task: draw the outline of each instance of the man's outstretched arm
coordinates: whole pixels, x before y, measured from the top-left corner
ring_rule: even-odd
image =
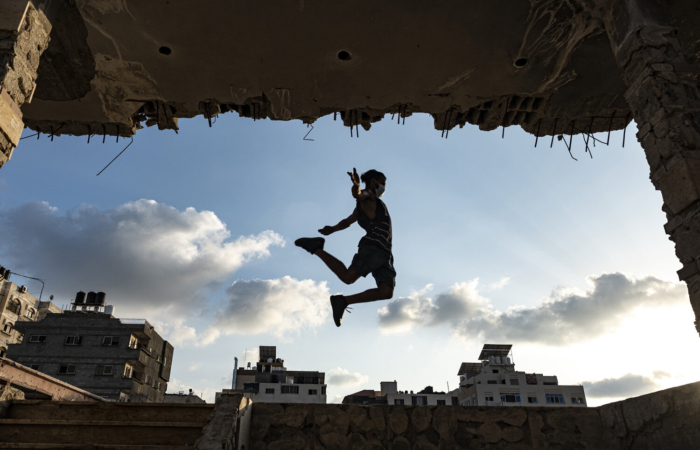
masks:
[[[357,221],[354,211],[350,216],[340,221],[337,225],[333,226],[325,226],[324,228],[317,230],[323,235],[327,236],[335,232],[343,230],[347,228]]]

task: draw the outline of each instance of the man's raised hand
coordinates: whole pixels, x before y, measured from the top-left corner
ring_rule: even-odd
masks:
[[[327,236],[335,232],[335,229],[331,226],[326,226],[323,228],[318,230],[322,235]]]
[[[355,186],[360,186],[360,178],[355,168],[353,168],[353,173],[348,172],[348,174],[350,177],[352,181]]]

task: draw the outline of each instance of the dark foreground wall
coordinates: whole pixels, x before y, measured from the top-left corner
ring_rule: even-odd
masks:
[[[438,406],[434,407],[329,405],[253,404],[249,448],[255,450],[332,449],[390,449],[394,450],[425,449],[596,449],[647,449],[684,450],[700,447],[700,383],[695,383],[595,408],[543,408]]]

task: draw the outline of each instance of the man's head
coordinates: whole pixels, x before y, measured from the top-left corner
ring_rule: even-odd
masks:
[[[366,189],[368,189],[374,192],[379,196],[383,194],[386,183],[386,178],[384,174],[376,170],[372,169],[362,174],[360,178],[365,184]]]

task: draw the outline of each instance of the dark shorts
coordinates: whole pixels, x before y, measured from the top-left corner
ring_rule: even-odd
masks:
[[[378,286],[382,282],[394,288],[395,284],[396,271],[393,266],[393,255],[385,250],[375,246],[369,245],[364,245],[358,248],[358,252],[353,258],[352,262],[349,268],[353,270],[363,277],[365,277],[371,272],[376,281]]]

